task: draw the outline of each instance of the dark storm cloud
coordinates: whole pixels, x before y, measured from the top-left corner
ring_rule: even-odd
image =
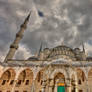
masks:
[[[22,19],[26,16],[24,16],[25,14],[23,16],[20,16],[16,13],[19,11],[20,12],[24,11],[28,13],[29,9],[28,11],[27,7],[24,8],[25,5],[26,7],[25,2],[21,1],[23,2],[19,2],[19,0],[14,1],[10,0],[5,1],[7,0],[0,0],[0,55],[4,55],[4,57],[9,49],[9,46],[14,39],[15,37],[16,32],[20,29],[19,28],[20,24],[22,23],[24,19]],[[30,4],[31,6],[31,1]]]
[[[42,40],[44,47],[52,47],[58,45],[60,45],[63,40],[65,44],[69,46],[76,47],[81,45],[82,41],[86,44],[89,44],[85,46],[91,47],[89,48],[92,52],[91,45],[92,47],[92,1],[90,0],[13,0],[0,0],[0,47],[2,48],[0,51],[0,53],[4,52],[5,54],[11,42],[14,40],[16,32],[19,30],[19,27],[30,10],[32,10],[32,13],[28,27],[21,42],[25,49],[28,48],[32,54],[38,52],[39,47]],[[41,13],[41,15],[45,15],[43,16],[45,17],[39,16],[39,10]],[[23,56],[21,53],[21,49],[20,51],[20,57],[24,57]],[[24,49],[22,52],[25,51]],[[92,55],[91,52],[90,55]],[[90,43],[89,41],[90,39]]]
[[[60,39],[64,39],[65,44],[69,45],[70,46],[76,47],[81,45],[82,42],[86,43],[91,37],[92,35],[91,26],[92,28],[92,17],[91,19],[92,13],[91,9],[92,7],[92,1],[88,0],[89,1],[85,0],[76,0],[76,4],[74,0],[67,0],[63,3],[65,4],[59,4],[59,9],[56,10],[60,13],[59,14],[58,16],[61,16],[62,19],[60,21],[59,19],[55,17],[54,12],[55,7],[51,12],[51,15],[50,16],[46,16],[46,19],[43,19],[43,21],[41,27],[35,31],[32,31],[34,32],[29,34],[32,35],[36,35],[33,37],[35,45],[37,43],[38,45],[40,38],[45,40],[42,41],[47,42],[48,46],[50,44],[54,44],[56,39],[58,39],[57,41],[61,42],[60,41]],[[34,0],[34,3],[38,6],[42,7],[47,7],[48,12],[52,7],[50,7],[50,5],[54,6],[53,3],[50,2],[55,2],[53,1],[43,0],[44,1],[38,0]],[[39,31],[40,31],[40,35],[39,40],[37,37],[37,40],[36,38],[37,36]],[[55,24],[54,24],[55,23],[59,26],[56,28],[54,28]],[[63,20],[63,16],[67,17],[66,18],[66,20]],[[64,13],[64,10],[67,10],[67,13]],[[31,44],[30,42],[29,47]],[[49,7],[48,7],[46,6],[49,6]],[[35,42],[35,38],[36,40]],[[34,45],[33,46],[34,48]]]

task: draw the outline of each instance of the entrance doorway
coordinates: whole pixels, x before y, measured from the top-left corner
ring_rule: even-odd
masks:
[[[63,83],[58,83],[57,92],[65,92],[65,84]]]
[[[58,86],[57,88],[57,92],[65,92],[65,87],[63,86]]]
[[[54,78],[55,88],[54,87],[55,92],[65,92],[65,76],[61,73],[57,73]]]

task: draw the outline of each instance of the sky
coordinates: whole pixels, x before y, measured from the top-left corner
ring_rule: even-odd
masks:
[[[24,20],[27,16],[30,11],[32,12],[31,15],[27,28],[25,31],[24,36],[19,45],[19,48],[16,53],[14,57],[14,58],[21,59],[26,59],[34,54],[38,53],[40,47],[41,41],[43,44],[43,48],[52,48],[56,46],[60,45],[63,43],[68,46],[72,48],[76,48],[77,47],[82,48],[82,43],[84,43],[87,55],[92,56],[92,0],[0,0],[0,60],[2,63],[5,57],[8,52],[10,44],[12,43],[15,38],[16,33],[19,31],[20,27]]]

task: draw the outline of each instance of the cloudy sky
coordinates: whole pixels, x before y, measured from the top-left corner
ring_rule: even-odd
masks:
[[[20,46],[15,57],[16,58],[21,59],[25,59],[34,54],[38,52],[41,42],[43,42],[43,48],[48,47],[54,47],[62,44],[62,42],[66,45],[73,48],[78,47],[82,48],[81,47],[82,41],[85,45],[86,51],[88,54],[88,55],[92,56],[92,0],[0,0],[0,59],[3,60],[9,49],[10,44],[12,43],[15,37],[15,35],[19,30],[21,25],[26,17],[31,10],[32,12],[31,16],[26,32],[25,30],[24,36],[20,43]]]

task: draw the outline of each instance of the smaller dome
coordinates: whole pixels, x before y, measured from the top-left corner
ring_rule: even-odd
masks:
[[[80,51],[80,49],[78,48],[73,49],[76,51]]]
[[[43,51],[44,54],[49,54],[50,53],[50,49],[49,48],[45,48]]]
[[[87,57],[86,60],[88,61],[92,61],[92,57]]]
[[[34,61],[38,60],[38,58],[34,56],[30,57],[27,59],[30,60]]]
[[[44,51],[46,49],[47,50],[50,48],[44,48]]]

